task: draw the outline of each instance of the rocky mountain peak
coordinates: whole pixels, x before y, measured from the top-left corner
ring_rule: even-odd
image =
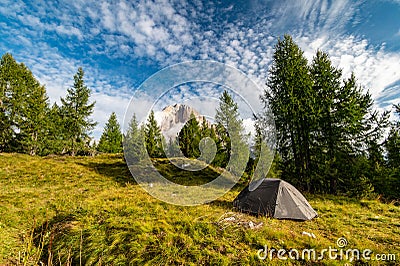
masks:
[[[194,114],[197,120],[201,123],[203,118],[195,109],[187,105],[183,104],[173,104],[175,105],[170,105],[166,107],[160,112],[155,112],[155,117],[158,123],[163,134],[167,140],[171,138],[175,138],[181,129],[189,119],[192,112]]]

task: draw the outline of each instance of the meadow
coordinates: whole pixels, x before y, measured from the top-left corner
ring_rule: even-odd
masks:
[[[317,219],[305,222],[281,220],[238,213],[233,208],[231,202],[243,188],[244,184],[236,186],[222,197],[208,204],[190,207],[172,205],[153,198],[135,182],[124,162],[122,155],[101,155],[93,157],[80,157],[58,156],[37,157],[20,154],[5,153],[0,155],[0,265],[98,265],[346,265],[400,265],[400,211],[399,202],[382,202],[378,199],[355,199],[343,196],[304,194],[319,215]],[[371,260],[361,259],[356,261],[329,259],[327,253],[322,260],[280,259],[276,252],[261,261],[256,253],[266,246],[270,249],[298,250],[313,249],[319,252],[330,247],[337,248],[337,238],[346,238],[347,244],[343,249],[372,250]],[[190,181],[193,185],[201,178],[208,179],[218,174],[218,169],[206,168],[201,176]],[[161,160],[156,163],[166,174],[169,170],[171,176],[177,176],[177,172],[171,171]],[[378,261],[377,254],[387,255],[392,254],[391,261]],[[185,182],[182,176],[177,182]]]

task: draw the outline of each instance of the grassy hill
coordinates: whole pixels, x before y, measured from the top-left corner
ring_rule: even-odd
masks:
[[[338,237],[345,237],[349,244],[344,248],[371,249],[373,255],[394,253],[400,265],[400,207],[393,204],[385,204],[375,200],[358,200],[342,197],[305,195],[319,214],[319,218],[306,222],[299,222],[251,216],[234,212],[231,203],[241,188],[237,187],[210,204],[193,207],[184,207],[167,204],[152,197],[136,184],[120,156],[105,155],[94,157],[34,157],[18,154],[0,154],[0,265],[36,265],[41,261],[46,264],[99,265],[169,265],[173,264],[182,265],[283,265],[344,265],[345,261],[328,259],[328,254],[322,261],[280,260],[275,252],[272,259],[258,260],[257,251],[266,245],[270,248],[290,250],[314,249],[319,252],[330,247],[335,248]],[[179,176],[161,160],[156,162],[159,168],[176,178],[178,182],[184,182],[184,178]],[[362,260],[353,265],[396,265],[396,261],[388,262]],[[207,168],[204,178],[212,178],[219,170]],[[199,182],[195,177],[189,185]],[[315,234],[314,239],[303,232]]]

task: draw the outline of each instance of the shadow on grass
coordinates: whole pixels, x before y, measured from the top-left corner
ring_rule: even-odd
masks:
[[[176,184],[187,186],[198,186],[206,184],[220,177],[222,171],[217,170],[211,167],[206,167],[199,171],[191,171],[179,168],[173,164],[167,159],[152,159],[152,166],[146,166],[143,164],[134,165],[130,166],[131,171],[130,170],[122,158],[116,161],[114,157],[109,162],[105,160],[95,161],[80,161],[75,163],[82,166],[83,166],[94,172],[107,178],[111,178],[124,187],[128,183],[133,184],[137,184],[137,183],[131,172],[135,175],[142,176],[150,176],[154,175],[154,168],[166,179]],[[232,189],[239,192],[244,188],[244,181],[242,177],[241,179]],[[183,159],[176,159],[181,163],[189,163],[196,164],[193,160]],[[223,176],[221,182],[221,183],[228,184],[232,181]]]
[[[217,200],[212,201],[209,205],[214,206],[220,207],[224,209],[226,209],[226,211],[232,211],[234,210],[233,203],[230,201],[217,199]]]
[[[128,183],[132,184],[136,184],[135,180],[132,176],[126,164],[123,160],[119,161],[110,163],[102,162],[77,162],[78,165],[81,165],[86,167],[92,171],[93,171],[105,177],[110,178],[111,178],[118,183],[123,186],[124,186]]]
[[[154,166],[161,175],[170,181],[180,185],[191,186],[197,186],[205,184],[210,182],[219,177],[221,174],[208,167],[205,168],[199,171],[189,171],[178,167],[173,164],[168,160],[156,160],[152,162]]]

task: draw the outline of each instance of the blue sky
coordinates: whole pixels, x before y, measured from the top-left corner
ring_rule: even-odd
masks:
[[[80,65],[85,69],[87,85],[93,90],[92,99],[96,101],[96,108],[93,117],[99,124],[93,134],[98,138],[107,119],[112,111],[116,112],[121,122],[126,108],[135,89],[152,74],[169,65],[195,59],[206,59],[226,63],[239,69],[253,79],[263,90],[277,37],[286,33],[291,34],[310,60],[318,48],[329,53],[334,64],[342,69],[346,78],[353,70],[360,84],[371,93],[378,108],[387,108],[394,103],[399,103],[400,95],[400,0],[379,0],[357,1],[338,0],[332,1],[291,0],[283,1],[262,0],[236,1],[131,1],[124,0],[104,1],[79,0],[71,1],[34,1],[0,0],[0,54],[10,52],[19,61],[25,63],[46,87],[51,102],[58,101],[72,84],[72,78]],[[258,101],[256,96],[250,101]]]

